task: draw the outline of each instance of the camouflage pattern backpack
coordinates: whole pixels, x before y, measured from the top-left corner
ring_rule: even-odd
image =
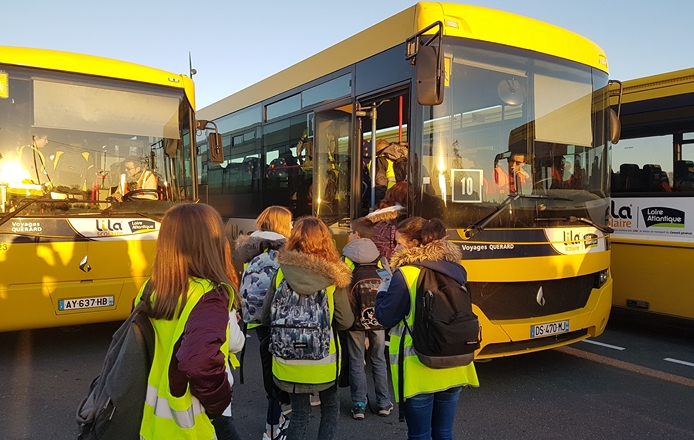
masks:
[[[265,295],[279,265],[276,259],[278,250],[269,250],[259,254],[250,261],[246,266],[241,278],[240,285],[240,291],[242,298],[242,318],[245,323],[260,323]]]
[[[283,277],[281,271],[277,273],[278,283],[271,305],[271,323],[270,350],[273,356],[288,360],[320,360],[329,356],[332,333],[330,318],[329,298],[334,290],[334,286],[330,286],[313,294],[303,295],[295,292]]]

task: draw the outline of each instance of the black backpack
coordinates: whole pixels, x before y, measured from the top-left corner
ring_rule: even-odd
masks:
[[[407,181],[408,167],[408,157],[401,157],[393,161],[393,170],[395,177],[396,182]]]
[[[421,363],[431,368],[448,368],[467,365],[474,359],[474,351],[480,348],[481,332],[478,317],[473,313],[470,295],[466,286],[443,274],[425,267],[418,266],[421,270],[418,280],[416,295],[415,312],[413,328],[406,327],[412,336],[414,349]],[[404,338],[400,341],[404,343]]]
[[[383,330],[384,328],[377,320],[375,316],[375,305],[378,288],[382,280],[378,273],[380,257],[371,263],[366,263],[360,264],[356,262],[352,261],[354,268],[352,274],[349,297],[355,319],[353,326],[348,330],[353,331]]]
[[[135,307],[131,314],[114,334],[100,373],[91,383],[87,397],[82,401],[77,410],[76,420],[79,426],[78,440],[138,440],[145,402],[148,378],[154,355],[155,332],[149,317],[151,310],[149,281],[143,293],[141,302]]]
[[[417,284],[414,323],[411,329],[404,320],[405,328],[412,336],[414,350],[420,362],[431,368],[449,368],[467,365],[474,360],[474,351],[480,347],[481,337],[481,329],[478,318],[472,311],[472,304],[468,288],[455,280],[441,273],[425,267],[414,265],[421,269]],[[400,404],[399,409],[400,421],[404,421],[404,344],[405,339],[404,334],[400,340],[398,366]]]

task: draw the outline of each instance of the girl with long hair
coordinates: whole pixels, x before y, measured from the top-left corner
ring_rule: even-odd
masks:
[[[152,310],[150,317],[156,332],[155,353],[148,379],[148,391],[140,433],[142,439],[177,438],[215,438],[215,433],[211,420],[222,414],[231,402],[231,388],[226,370],[229,348],[227,337],[229,324],[230,299],[234,294],[227,270],[229,262],[227,243],[220,216],[214,208],[201,204],[182,204],[170,208],[162,219],[150,281]]]
[[[302,217],[295,223],[285,247],[279,251],[277,258],[280,266],[268,290],[265,300],[262,317],[263,324],[271,328],[272,370],[275,384],[290,395],[292,406],[292,417],[287,434],[287,440],[305,439],[310,410],[310,394],[318,391],[321,402],[321,417],[318,436],[321,440],[329,440],[334,437],[339,413],[339,403],[337,391],[337,382],[340,364],[340,353],[338,340],[332,336],[332,329],[345,330],[351,326],[354,319],[349,302],[347,288],[351,280],[351,270],[341,261],[328,227],[317,217]],[[328,356],[319,360],[307,360],[299,362],[284,359],[278,355],[274,344],[283,345],[283,341],[276,340],[275,329],[271,327],[272,321],[285,319],[279,314],[290,312],[294,316],[304,316],[296,304],[319,292],[325,292],[329,314],[327,321],[330,328],[330,352]],[[288,290],[291,294],[288,308],[276,307],[278,299]]]

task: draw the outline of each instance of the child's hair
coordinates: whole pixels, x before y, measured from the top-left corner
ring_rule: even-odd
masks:
[[[152,287],[156,294],[151,318],[171,320],[181,313],[187,300],[189,276],[206,279],[214,283],[223,283],[232,284],[227,273],[227,239],[224,234],[221,217],[215,209],[205,204],[186,203],[174,206],[167,211],[162,220],[157,242],[151,277]],[[179,308],[179,297],[181,302]]]
[[[307,216],[296,220],[286,244],[286,249],[314,255],[329,262],[337,262],[340,258],[328,228],[319,218],[311,216]]]
[[[351,230],[357,232],[361,238],[366,238],[370,239],[373,235],[373,223],[365,218],[361,217],[350,221],[350,226]]]
[[[421,217],[411,217],[404,220],[398,224],[396,230],[408,240],[417,240],[421,246],[428,244],[434,241],[442,239],[447,237],[447,232],[445,226],[442,221],[437,218],[427,220]]]
[[[257,230],[275,232],[289,238],[291,228],[292,214],[290,210],[284,207],[275,205],[267,208],[256,218],[256,226]]]
[[[398,204],[404,207],[408,206],[407,205],[408,197],[408,185],[406,181],[402,181],[395,184],[390,188],[386,191],[385,195],[378,205],[378,209],[380,209]]]

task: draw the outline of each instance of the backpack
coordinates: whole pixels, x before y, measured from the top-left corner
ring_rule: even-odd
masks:
[[[328,301],[328,289],[334,290],[334,286],[330,286],[310,295],[301,295],[295,292],[283,277],[282,273],[278,270],[275,291],[271,306],[270,350],[274,356],[288,360],[320,360],[329,356],[332,330],[330,320],[330,311]]]
[[[276,260],[278,250],[270,249],[256,256],[247,264],[241,278],[240,285],[240,291],[242,298],[242,306],[241,308],[242,318],[245,323],[260,323],[265,295],[279,265]]]
[[[407,181],[408,167],[408,161],[407,157],[401,157],[393,161],[393,169],[396,181],[397,182]]]
[[[456,280],[441,273],[418,265],[421,269],[416,292],[415,312],[413,328],[408,330],[412,336],[414,349],[421,363],[431,368],[446,368],[468,365],[474,358],[474,351],[480,348],[481,330],[478,318],[472,311],[472,303],[467,286],[459,284]]]
[[[375,305],[377,292],[382,280],[377,271],[379,268],[380,258],[370,263],[360,264],[350,260],[353,266],[352,277],[349,296],[350,302],[355,318],[354,325],[348,330],[353,331],[383,330],[384,328],[377,320],[375,316]]]
[[[395,225],[387,222],[379,222],[373,225],[373,234],[371,238],[378,250],[380,255],[388,260],[390,260],[396,246],[396,241],[395,237],[396,229]]]
[[[126,320],[114,334],[100,373],[90,384],[88,395],[80,404],[77,410],[76,420],[80,428],[79,440],[120,440],[139,439],[140,428],[144,409],[148,378],[154,356],[155,332],[148,315],[151,311],[149,282],[147,282],[140,301]]]

